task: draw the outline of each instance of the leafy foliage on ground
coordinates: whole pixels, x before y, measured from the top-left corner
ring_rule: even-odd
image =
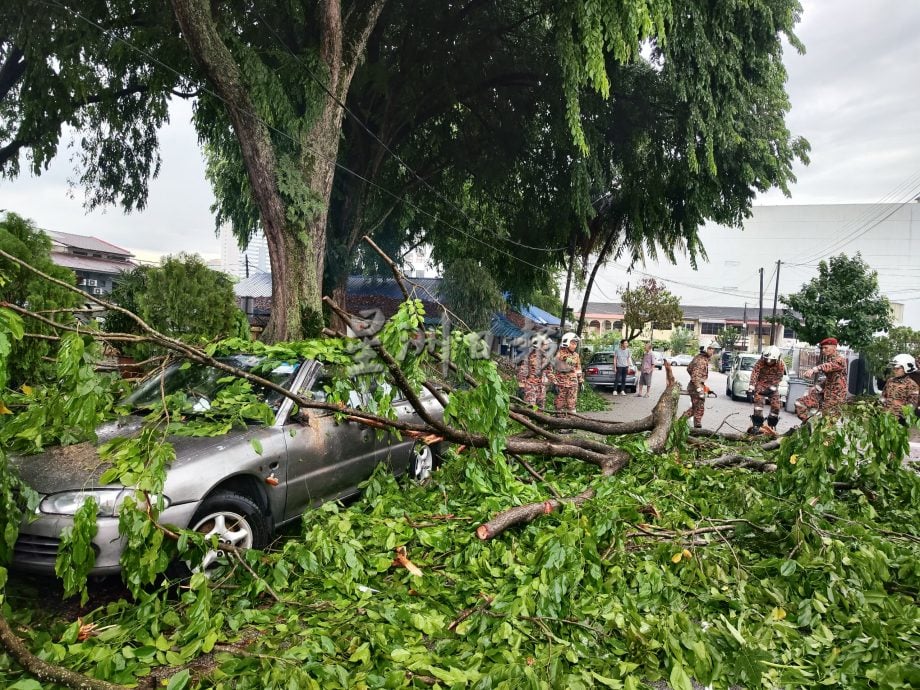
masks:
[[[920,680],[917,650],[920,639],[920,476],[900,464],[907,451],[907,430],[866,402],[852,405],[841,419],[821,419],[789,438],[768,458],[778,466],[772,474],[709,467],[704,460],[730,451],[717,441],[690,438],[684,421],[675,423],[667,453],[651,454],[643,434],[606,439],[630,452],[634,461],[618,474],[601,478],[590,465],[564,459],[526,458],[542,481],[502,450],[514,427],[507,416],[508,386],[469,334],[452,333],[454,363],[480,383],[452,393],[446,418],[494,439],[489,448],[453,450],[428,485],[400,484],[381,467],[366,483],[362,498],[349,506],[328,504],[305,515],[299,529],[267,552],[248,551],[228,559],[222,572],[176,580],[165,574],[169,560],[209,548],[200,534],[184,533],[175,542],[150,519],[159,507],[127,504],[120,513],[126,538],[125,579],[132,595],[73,619],[45,622],[41,605],[3,597],[3,615],[40,658],[113,683],[131,684],[148,674],[174,688],[351,688],[359,687],[582,688],[637,688],[661,678],[682,690],[694,679],[720,687],[916,687]],[[101,451],[113,464],[112,474],[156,497],[162,490],[163,467],[171,460],[161,424],[174,422],[188,401],[166,399],[135,442],[110,444]],[[475,535],[475,526],[507,508],[580,493],[588,484],[596,497],[484,542]],[[17,481],[0,452],[0,556],[7,562],[21,517],[34,510],[34,496]],[[420,383],[422,359],[412,354],[411,338],[424,316],[420,303],[409,301],[378,337],[390,352],[403,348],[402,369],[409,380]],[[332,340],[249,347],[280,361],[296,352],[346,366],[361,358],[354,341]],[[89,530],[81,520],[64,541],[70,546],[57,563],[67,592],[83,591]],[[77,335],[65,348],[57,379],[62,392],[81,386],[86,351]],[[36,687],[7,654],[0,654],[0,676],[7,687]],[[247,381],[217,401],[228,410],[253,409]],[[71,396],[61,403],[76,427],[96,419]],[[2,310],[7,338],[23,336],[18,317]],[[346,393],[334,383],[329,400]],[[385,414],[386,398],[374,401]]]
[[[916,651],[920,638],[920,536],[916,517],[920,480],[899,465],[906,433],[889,418],[861,405],[840,423],[826,422],[811,434],[784,441],[775,475],[695,467],[695,454],[677,450],[661,457],[645,456],[618,475],[599,480],[585,465],[533,460],[549,484],[570,495],[590,482],[599,492],[594,500],[485,543],[474,537],[474,525],[508,506],[547,499],[547,491],[506,458],[477,453],[452,456],[428,486],[400,485],[382,469],[368,482],[362,499],[347,508],[332,503],[305,515],[301,532],[267,554],[247,553],[246,562],[262,579],[253,579],[239,567],[218,584],[195,575],[178,596],[165,587],[141,592],[137,603],[115,602],[82,618],[98,626],[99,635],[78,642],[79,623],[70,621],[44,630],[27,628],[29,644],[48,658],[114,681],[127,682],[161,665],[179,667],[211,653],[213,665],[176,671],[173,687],[330,688],[423,686],[493,688],[546,687],[641,687],[643,682],[665,677],[676,688],[689,688],[689,677],[721,687],[734,683],[747,687],[917,687],[920,671]],[[423,573],[419,578],[393,563],[399,546]],[[879,441],[870,447],[863,432],[867,427]],[[18,622],[27,627],[31,614],[18,610]],[[18,674],[3,662],[4,673],[12,682]],[[269,586],[281,601],[265,597]]]

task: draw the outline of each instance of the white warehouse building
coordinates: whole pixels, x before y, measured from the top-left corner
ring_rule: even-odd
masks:
[[[763,314],[771,314],[777,288],[776,273],[779,261],[778,295],[794,293],[816,275],[819,262],[840,254],[852,256],[858,253],[877,272],[880,290],[892,302],[894,322],[920,330],[920,202],[905,203],[794,205],[755,206],[741,229],[709,224],[701,228],[699,235],[707,255],[694,271],[687,258],[681,258],[676,266],[663,261],[637,265],[630,273],[622,262],[610,262],[600,269],[590,300],[617,302],[622,288],[647,276],[661,280],[685,304],[757,308],[760,300],[760,269],[763,269]],[[579,297],[569,304],[580,305]]]

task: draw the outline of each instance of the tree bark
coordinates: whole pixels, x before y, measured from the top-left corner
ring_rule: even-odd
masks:
[[[579,505],[594,497],[595,489],[589,489],[574,497],[559,499],[554,499],[543,502],[514,507],[497,515],[491,520],[480,525],[476,530],[477,537],[481,540],[489,540],[511,527],[531,522],[543,515],[551,514],[565,504]]]
[[[192,55],[200,63],[215,91],[225,104],[230,121],[241,148],[242,156],[269,249],[272,272],[272,312],[262,338],[270,342],[303,338],[306,333],[317,335],[322,329],[322,282],[328,209],[342,125],[342,108],[354,71],[384,5],[384,0],[372,1],[363,12],[352,11],[345,26],[339,0],[322,0],[317,7],[320,39],[319,57],[326,69],[327,94],[312,125],[303,131],[297,144],[300,154],[297,163],[318,210],[293,225],[289,219],[287,204],[278,186],[278,160],[267,125],[259,118],[242,71],[220,35],[208,0],[171,0],[174,12]]]
[[[58,684],[79,690],[126,690],[125,686],[112,684],[106,681],[95,679],[56,665],[50,664],[31,653],[24,643],[13,631],[4,617],[0,614],[0,642],[16,661],[22,667],[41,682]]]

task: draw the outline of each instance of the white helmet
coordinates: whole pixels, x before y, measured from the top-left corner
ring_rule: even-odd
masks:
[[[561,343],[561,348],[567,348],[572,341],[579,343],[580,339],[578,335],[574,332],[567,332],[562,336]]]
[[[541,334],[534,334],[530,340],[530,344],[533,349],[542,349],[546,344],[548,339],[545,335]]]
[[[706,349],[710,349],[717,350],[721,348],[720,344],[717,341],[713,340],[706,345]]]
[[[909,354],[897,354],[891,361],[889,365],[893,368],[895,367],[899,367],[903,368],[906,374],[910,374],[918,370],[917,369],[915,358]]]
[[[769,347],[764,350],[762,354],[762,358],[771,363],[775,363],[777,361],[781,358],[781,352],[779,348],[775,345]]]

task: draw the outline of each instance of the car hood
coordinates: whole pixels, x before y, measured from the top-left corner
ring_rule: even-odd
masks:
[[[119,437],[130,437],[138,434],[144,419],[139,416],[130,416],[105,423],[96,429],[97,443],[88,442],[51,448],[40,454],[12,457],[11,464],[17,468],[22,479],[38,493],[47,494],[76,489],[100,487],[99,478],[112,464],[100,459],[97,446]],[[197,437],[171,436],[166,440],[174,445],[176,458],[171,467],[178,467],[212,450],[228,445],[247,433],[247,429],[240,429],[215,437]]]

